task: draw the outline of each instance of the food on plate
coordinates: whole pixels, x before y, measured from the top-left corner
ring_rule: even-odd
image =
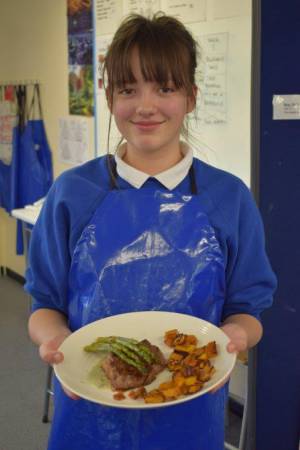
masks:
[[[111,337],[103,337],[99,338],[94,342],[83,349],[88,352],[99,352],[108,351],[107,356],[101,361],[101,366],[106,376],[109,380],[112,388],[115,390],[127,390],[150,384],[156,377],[158,373],[165,369],[166,365],[166,359],[158,347],[153,345],[147,340],[139,341],[132,339],[113,336]]]
[[[126,397],[122,391],[117,391],[119,392],[116,392],[113,396],[114,399],[119,401],[120,400],[124,400]]]
[[[146,393],[146,390],[144,386],[143,386],[131,391],[130,390],[128,396],[133,399],[138,399],[142,398],[143,399]]]
[[[164,343],[173,350],[166,360],[160,349],[145,339],[140,341],[134,339],[115,336],[97,338],[94,342],[83,348],[88,352],[106,352],[105,357],[101,360],[100,365],[112,388],[115,392],[113,396],[115,400],[122,400],[126,398],[124,391],[130,390],[127,397],[135,400],[143,399],[145,403],[152,404],[173,401],[183,396],[199,392],[207,381],[209,381],[215,372],[211,359],[217,356],[217,346],[214,340],[203,346],[198,346],[197,336],[181,333],[176,328],[165,332]],[[148,392],[145,387],[154,381],[159,373],[166,369],[171,372],[171,377]]]
[[[194,335],[190,335],[179,333],[178,330],[170,330],[165,333],[164,341],[169,347],[173,348],[173,352],[169,356],[167,366],[172,375],[171,379],[165,382],[160,384],[158,388],[150,391],[145,394],[144,399],[146,403],[160,403],[175,400],[184,395],[188,395],[196,393],[202,389],[205,382],[209,381],[215,372],[215,368],[209,360],[217,355],[217,349],[215,341],[210,342],[203,347],[197,347],[198,341]]]

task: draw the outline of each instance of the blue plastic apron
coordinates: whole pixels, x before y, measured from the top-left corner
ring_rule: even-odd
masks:
[[[216,237],[201,206],[201,196],[180,194],[157,188],[148,181],[148,188],[119,190],[110,191],[102,202],[85,228],[77,244],[72,261],[69,280],[69,321],[71,329],[75,330],[93,321],[112,315],[133,311],[153,310],[172,311],[193,315],[219,325],[224,299],[224,266],[223,257]],[[67,397],[56,382],[55,391],[55,410],[48,450],[222,450],[224,446],[224,408],[226,396],[225,389],[221,389],[215,394],[206,394],[194,400],[178,405],[147,410],[130,410],[107,407],[83,400],[73,401]]]
[[[14,134],[14,142],[12,168],[12,193],[14,208],[21,208],[38,200],[46,196],[51,186],[53,179],[51,152],[47,139],[42,114],[39,86],[35,85],[32,99],[27,118],[25,114],[25,122],[23,126],[16,127]],[[21,222],[18,220],[17,237],[17,254],[23,254],[23,238]],[[34,119],[34,111],[38,105],[39,119]]]

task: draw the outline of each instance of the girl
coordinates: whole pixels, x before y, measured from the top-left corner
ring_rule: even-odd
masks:
[[[92,321],[108,316],[131,311],[156,310],[173,311],[194,315],[220,326],[230,339],[228,352],[238,352],[254,346],[261,338],[260,312],[271,305],[275,279],[265,253],[262,223],[250,192],[239,179],[193,158],[192,150],[180,140],[186,115],[195,108],[197,89],[195,83],[196,43],[182,24],[173,18],[159,14],[150,19],[135,15],[125,20],[116,33],[107,55],[104,66],[108,105],[125,142],[118,147],[115,157],[101,157],[64,173],[54,183],[32,235],[26,289],[34,299],[33,310],[29,323],[29,332],[33,341],[38,344],[41,358],[50,364],[62,362],[63,356],[57,349],[69,334]],[[55,409],[48,450],[175,450],[222,450],[224,441],[224,408],[226,397],[226,387],[177,406],[147,410],[128,410],[104,407],[81,399],[65,391],[55,382]]]

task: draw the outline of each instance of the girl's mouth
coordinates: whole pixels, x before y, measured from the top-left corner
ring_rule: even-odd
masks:
[[[143,130],[153,130],[159,127],[163,122],[145,121],[141,121],[137,122],[132,122],[138,129]]]

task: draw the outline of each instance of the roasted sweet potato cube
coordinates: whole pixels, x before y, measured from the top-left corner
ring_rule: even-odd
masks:
[[[190,355],[185,358],[184,357],[183,364],[185,366],[196,367],[199,363],[197,357],[192,354],[188,354]]]
[[[206,349],[205,352],[209,358],[215,357],[217,354],[217,350],[216,343],[215,341],[211,341],[206,345]]]
[[[185,378],[181,372],[175,372],[172,378],[175,385],[179,387],[183,386],[185,383],[186,378]]]
[[[191,344],[187,344],[189,345],[177,345],[175,346],[175,350],[180,352],[181,351],[189,353],[191,353],[195,350],[196,346]]]
[[[207,361],[205,360],[200,360],[198,366],[199,369],[202,369],[207,365]]]
[[[113,396],[114,399],[120,401],[125,399],[126,397],[122,391],[117,391],[119,392],[116,392]]]
[[[196,375],[197,373],[198,368],[197,367],[185,366],[183,366],[181,371],[182,375],[186,378],[190,376]]]
[[[205,382],[209,381],[211,378],[211,377],[210,373],[206,374],[205,374],[198,378],[198,380],[204,383]]]
[[[160,384],[159,386],[159,390],[163,390],[173,388],[175,387],[175,382],[174,384],[173,380],[171,380]]]
[[[202,382],[198,382],[192,385],[188,386],[187,387],[187,394],[192,394],[197,392],[201,390],[203,386],[203,383]]]
[[[209,359],[207,354],[206,351],[202,353],[198,356],[198,360],[208,361],[207,360]]]
[[[181,333],[179,334],[175,337],[175,338],[173,342],[174,346],[180,345],[184,345],[185,344],[186,336],[186,335]]]
[[[176,386],[174,386],[174,387],[162,390],[163,395],[166,400],[169,400],[178,398],[181,394],[181,392],[180,387]]]
[[[139,387],[141,388],[138,388],[129,392],[128,395],[130,398],[135,399],[144,398],[144,397],[146,394],[146,389],[143,387]]]
[[[155,390],[149,391],[144,397],[145,402],[148,403],[163,403],[165,400],[165,398],[162,392],[156,389]]]
[[[201,361],[202,364],[200,365],[199,363],[198,369],[202,370],[204,372],[209,373],[211,366],[212,366],[210,361],[208,360],[206,361]]]
[[[187,395],[188,393],[188,391],[189,387],[184,384],[180,387],[181,395]]]
[[[165,333],[164,340],[165,344],[169,346],[170,347],[174,347],[174,340],[178,334],[179,334],[177,329],[174,329],[170,330]]]
[[[165,337],[173,337],[173,338],[177,336],[179,333],[177,329],[172,329],[165,332]]]
[[[213,374],[215,369],[210,364],[206,364],[202,369],[198,369],[197,372],[198,380],[204,382],[209,381]],[[210,361],[206,362],[209,363],[209,362]]]
[[[167,366],[170,371],[172,372],[181,370],[182,367],[180,362],[171,360],[170,362],[169,360]]]
[[[205,373],[209,373],[211,365],[210,361],[208,360],[206,361],[200,361],[198,367],[197,366],[196,370],[198,374]]]
[[[173,351],[169,357],[169,362],[170,360],[175,361],[181,361],[184,357],[185,356],[181,353],[179,353],[175,351],[174,352]]]
[[[205,349],[205,345],[204,347],[199,347],[194,350],[193,354],[197,355],[198,357],[202,355],[201,354],[205,353],[206,347]]]
[[[191,335],[186,335],[185,343],[188,344],[190,344],[197,345],[198,341],[199,340],[195,337],[197,336]]]
[[[197,383],[198,379],[197,381],[197,376],[192,376],[185,378],[185,385],[190,386]]]
[[[184,358],[190,354],[191,353],[189,353],[186,351],[179,350],[175,350],[175,353],[179,354],[183,357],[181,358]]]

